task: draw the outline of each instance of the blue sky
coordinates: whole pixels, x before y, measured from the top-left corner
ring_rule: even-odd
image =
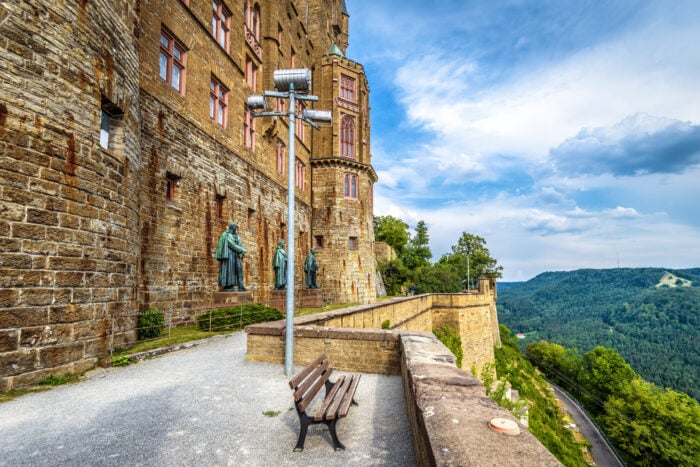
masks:
[[[649,266],[676,268],[700,266],[700,6],[699,0],[573,1],[482,0],[478,1],[345,0],[350,14],[350,43],[346,56],[364,65],[371,88],[371,148],[379,180],[375,187],[375,214],[399,217],[413,226],[420,220],[427,222],[434,260],[447,253],[464,231],[481,236],[504,269],[503,281],[526,280],[544,271]]]

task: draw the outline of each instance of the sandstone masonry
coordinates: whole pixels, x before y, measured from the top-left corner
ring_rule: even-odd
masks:
[[[164,308],[186,322],[211,305],[217,288],[218,262],[212,257],[218,237],[230,220],[237,222],[245,248],[245,281],[255,302],[269,302],[274,279],[270,263],[277,241],[287,238],[287,120],[276,116],[251,120],[244,110],[247,95],[274,88],[273,71],[280,68],[312,68],[312,93],[319,96],[316,108],[332,111],[333,123],[319,131],[301,125],[296,136],[296,288],[303,287],[302,261],[312,246],[317,246],[318,280],[326,300],[369,304],[377,296],[372,224],[372,190],[377,178],[370,161],[368,88],[362,66],[345,58],[349,17],[343,0],[276,1],[188,0],[3,1],[0,11],[0,271],[0,391],[25,385],[51,374],[82,371],[93,366],[109,345],[119,345],[135,340],[136,313],[150,307]],[[180,82],[172,67],[180,63]]]

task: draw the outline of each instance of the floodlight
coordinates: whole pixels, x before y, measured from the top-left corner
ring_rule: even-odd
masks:
[[[303,113],[303,118],[319,122],[331,122],[332,118],[331,115],[331,111],[321,110],[306,109]]]
[[[248,95],[247,102],[247,106],[251,109],[261,109],[263,110],[267,108],[265,97],[259,94]]]
[[[274,71],[274,83],[277,90],[286,92],[291,90],[292,86],[294,91],[299,91],[304,92],[309,90],[311,86],[311,71],[308,69],[283,69]]]

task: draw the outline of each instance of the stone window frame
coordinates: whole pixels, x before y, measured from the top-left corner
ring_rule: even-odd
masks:
[[[340,148],[341,156],[350,159],[356,159],[355,152],[355,119],[353,116],[346,114],[342,114],[340,125]]]
[[[123,112],[119,107],[109,100],[106,96],[101,95],[100,120],[99,145],[103,151],[111,152],[123,146]]]
[[[343,191],[345,199],[358,199],[358,178],[357,174],[351,173],[344,173],[344,187]]]
[[[210,118],[223,128],[226,128],[227,120],[228,94],[230,90],[225,86],[213,75],[211,75],[210,88]]]
[[[231,14],[228,8],[224,4],[222,0],[212,0],[212,15],[211,34],[218,44],[227,52],[229,51],[230,33],[230,26]]]
[[[161,79],[180,94],[185,95],[186,62],[187,56],[187,49],[181,42],[176,39],[175,35],[171,33],[161,26],[159,62],[159,75]],[[173,82],[175,70],[178,70],[177,82]]]
[[[320,249],[324,248],[324,236],[322,235],[315,235],[314,238],[314,248]]]
[[[352,236],[348,238],[350,239],[349,240],[348,247],[349,245],[349,250],[357,250],[359,249],[359,245],[358,238],[353,236]]]
[[[180,183],[181,176],[174,173],[168,171],[165,175],[166,182],[165,189],[166,199],[166,203],[170,205],[177,206],[177,201],[176,197],[177,195],[176,188],[179,187]]]
[[[355,87],[356,82],[354,78],[341,73],[340,78],[340,97],[345,100],[355,102],[356,98]]]

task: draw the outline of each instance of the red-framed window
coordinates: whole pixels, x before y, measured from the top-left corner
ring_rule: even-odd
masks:
[[[258,69],[257,65],[253,61],[253,60],[248,57],[246,59],[246,82],[250,88],[255,92],[257,88],[257,83]]]
[[[227,112],[228,90],[221,82],[212,75],[210,85],[210,117],[221,126],[225,128],[227,120]]]
[[[279,174],[283,174],[285,165],[284,160],[285,162],[285,146],[282,141],[278,139],[276,145],[276,169]]]
[[[351,199],[358,199],[358,178],[356,174],[346,173],[344,177],[344,197]]]
[[[252,111],[244,104],[244,124],[243,128],[244,132],[244,145],[251,150],[255,150],[255,122]]]
[[[160,42],[160,54],[159,58],[160,78],[184,96],[185,90],[186,48],[165,30],[161,29]]]
[[[211,31],[212,35],[219,45],[227,51],[229,50],[229,43],[230,21],[231,14],[230,13],[221,0],[212,0],[212,6],[213,10],[212,15]]]
[[[244,1],[244,8],[245,24],[251,33],[259,43],[260,37],[261,12],[259,3],[255,3],[252,7],[248,0]]]
[[[341,119],[341,133],[340,138],[341,152],[341,156],[353,159],[355,158],[355,122],[353,117],[349,115],[343,115]]]
[[[178,178],[170,174],[166,174],[166,187],[165,185],[166,192],[166,201],[169,203],[176,203],[176,188],[179,184]]]
[[[295,118],[295,134],[299,140],[303,143],[304,141],[304,136],[305,132],[304,121],[300,118]],[[297,116],[303,114],[304,110],[306,106],[304,102],[296,99],[295,104],[296,108],[296,112],[295,112]]]
[[[341,73],[340,80],[340,97],[346,100],[355,101],[355,79],[345,75]]]
[[[295,165],[295,187],[300,189],[301,191],[305,191],[305,166],[302,161],[296,158]]]

